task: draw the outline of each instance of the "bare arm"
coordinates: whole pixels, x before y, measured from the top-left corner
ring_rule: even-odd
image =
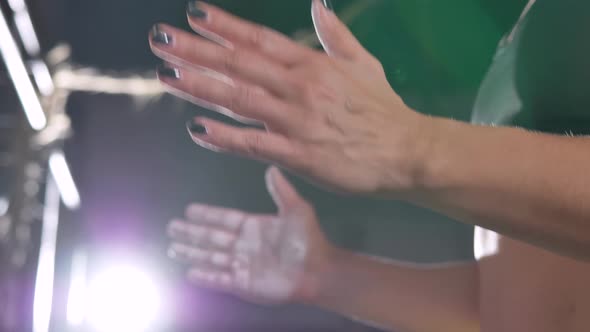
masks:
[[[425,266],[403,264],[360,255],[349,252],[340,252],[319,291],[311,300],[311,304],[390,330],[413,332],[479,332],[477,264],[473,263]]]
[[[411,110],[392,89],[379,62],[363,48],[341,21],[319,1],[314,0],[312,12],[317,33],[328,55],[304,47],[273,31],[236,18],[210,5],[200,5],[201,14],[190,18],[191,26],[201,33],[219,35],[234,47],[227,47],[161,24],[152,33],[151,45],[155,53],[175,67],[160,72],[161,81],[181,96],[191,96],[230,111],[224,112],[239,120],[249,118],[263,122],[270,130],[236,127],[208,118],[197,118],[189,127],[192,139],[205,148],[233,153],[283,166],[318,184],[336,191],[404,199],[441,212],[468,223],[480,225],[506,235],[561,253],[582,259],[590,259],[590,155],[589,139],[534,134],[517,129],[478,127],[449,120],[429,118]],[[220,73],[236,80],[231,84],[198,71],[184,70],[188,64]]]
[[[433,131],[433,143],[425,150],[423,176],[419,181],[420,192],[409,199],[414,202],[432,208],[463,221],[473,224],[477,224],[505,235],[581,259],[590,260],[590,139],[585,137],[571,137],[534,133],[514,128],[479,127],[448,120],[435,120],[437,127]]]
[[[476,263],[458,265],[420,266],[389,262],[355,254],[335,247],[324,237],[312,207],[300,197],[294,189],[278,171],[274,170],[267,174],[268,188],[279,209],[278,215],[257,215],[210,206],[193,205],[187,209],[186,220],[173,222],[170,227],[170,234],[174,242],[171,248],[173,257],[189,262],[188,278],[196,283],[231,293],[257,303],[272,304],[299,302],[315,306],[391,330],[411,332],[478,332],[478,280]]]

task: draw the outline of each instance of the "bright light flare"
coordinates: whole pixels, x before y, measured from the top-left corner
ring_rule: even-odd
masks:
[[[63,203],[70,209],[77,209],[80,205],[80,198],[79,193],[74,181],[70,170],[63,153],[58,151],[51,154],[49,161],[49,166],[51,173],[54,178],[62,198]]]
[[[1,10],[0,13],[0,52],[5,62],[8,73],[13,82],[27,118],[32,128],[36,130],[41,130],[47,125],[47,119],[44,112],[32,82],[29,78],[28,73],[19,51],[16,43],[11,33],[7,22]]]
[[[79,326],[83,324],[86,313],[87,269],[87,256],[85,252],[79,249],[74,252],[72,261],[71,274],[71,282],[68,296],[67,309],[67,321],[72,326]]]
[[[153,278],[147,273],[133,266],[123,265],[111,268],[98,275],[89,285],[87,308],[87,322],[96,330],[102,332],[140,332],[147,331],[155,322],[160,309],[161,294]]]

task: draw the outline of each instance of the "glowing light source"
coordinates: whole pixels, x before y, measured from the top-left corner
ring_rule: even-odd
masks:
[[[66,319],[71,326],[80,326],[84,321],[86,313],[87,281],[87,256],[82,250],[76,250],[73,256],[71,271],[71,282],[68,297]]]
[[[8,73],[14,84],[17,93],[31,127],[36,130],[41,130],[46,126],[47,120],[40,102],[32,83],[28,76],[28,73],[21,57],[15,41],[11,33],[7,22],[2,12],[0,10],[0,52],[5,62]]]
[[[77,209],[80,205],[80,197],[69,168],[64,156],[63,153],[58,151],[51,154],[49,161],[49,167],[59,190],[63,202],[69,209]]]
[[[109,269],[100,274],[90,283],[88,291],[87,314],[87,322],[95,329],[101,332],[139,332],[146,331],[155,321],[160,308],[160,292],[150,275],[138,268],[128,265],[121,265]]]

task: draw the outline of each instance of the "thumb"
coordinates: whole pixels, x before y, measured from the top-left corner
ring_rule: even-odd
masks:
[[[337,17],[335,13],[324,5],[321,0],[312,0],[312,18],[317,35],[326,52],[333,57],[344,58],[350,60],[362,60],[372,56],[368,53],[343,22]]]
[[[297,192],[293,186],[284,176],[279,170],[278,168],[273,166],[268,169],[265,177],[267,188],[273,200],[277,206],[280,214],[287,213],[307,205],[307,203]]]

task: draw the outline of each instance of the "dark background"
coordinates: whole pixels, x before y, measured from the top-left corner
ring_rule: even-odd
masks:
[[[81,244],[90,249],[97,260],[111,252],[141,257],[158,266],[174,298],[169,308],[173,313],[165,330],[175,331],[362,330],[369,329],[316,309],[299,307],[261,308],[183,284],[181,268],[166,260],[164,227],[170,218],[181,215],[187,202],[197,201],[260,212],[272,212],[274,208],[264,187],[263,176],[266,165],[200,149],[192,143],[184,128],[186,120],[199,113],[211,114],[168,95],[142,104],[126,96],[77,93],[70,98],[68,112],[73,122],[73,137],[68,141],[66,152],[80,190],[83,204],[80,211],[66,214],[61,231],[56,306],[53,323],[57,330],[63,330],[64,304],[59,290],[67,289],[71,248]],[[350,26],[365,46],[384,63],[390,82],[409,105],[424,113],[467,119],[478,86],[489,64],[498,40],[514,23],[524,5],[525,0],[374,0],[365,11],[351,20]],[[147,34],[154,22],[165,22],[186,28],[183,0],[30,0],[29,5],[46,52],[60,42],[71,44],[73,62],[106,70],[140,71],[154,68],[158,62],[148,49]],[[358,251],[417,262],[434,262],[472,259],[472,229],[430,212],[399,203],[339,196],[324,192],[297,180],[298,188],[316,205],[327,236],[340,245]],[[219,0],[211,1],[240,15],[291,35],[311,28],[309,1]],[[362,1],[333,0],[338,12]],[[2,99],[15,94],[7,88],[2,91]]]

